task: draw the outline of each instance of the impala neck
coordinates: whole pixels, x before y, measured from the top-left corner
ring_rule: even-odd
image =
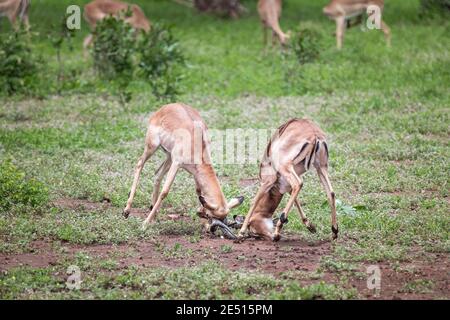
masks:
[[[269,191],[264,194],[258,202],[257,206],[255,208],[254,213],[268,218],[272,217],[279,205],[283,197],[283,194],[281,194],[277,185],[274,185]]]
[[[206,201],[220,207],[226,207],[226,202],[225,197],[222,191],[220,186],[219,181],[213,168],[211,164],[201,164],[197,165],[195,178],[200,189],[202,196],[205,197]]]

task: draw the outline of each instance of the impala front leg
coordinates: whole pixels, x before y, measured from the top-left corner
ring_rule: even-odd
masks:
[[[137,164],[136,166],[133,183],[130,191],[129,194],[126,207],[123,211],[123,216],[127,219],[130,213],[132,204],[136,191],[139,181],[140,175],[144,166],[146,162],[153,153],[155,152],[156,148],[155,146],[146,146],[142,155],[139,159]]]
[[[345,27],[345,17],[343,16],[339,16],[341,17],[336,18],[336,34],[337,48],[339,51],[342,47],[344,37]]]
[[[145,230],[150,222],[154,220],[155,216],[161,205],[162,200],[167,196],[170,190],[170,188],[173,182],[177,172],[178,168],[178,164],[174,163],[173,162],[168,172],[167,177],[162,190],[158,197],[158,198],[152,209],[150,213],[144,222],[142,227],[144,231]]]
[[[280,218],[277,223],[273,237],[273,241],[277,241],[281,238],[280,233],[282,228],[284,224],[288,222],[288,214],[293,206],[300,191],[302,186],[302,180],[297,175],[292,167],[286,173],[280,172],[290,185],[292,189],[290,197],[287,204],[285,208],[281,214]]]

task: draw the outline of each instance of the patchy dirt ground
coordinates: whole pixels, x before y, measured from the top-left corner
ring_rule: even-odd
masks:
[[[64,258],[73,258],[78,252],[83,252],[90,256],[101,259],[113,259],[117,262],[119,271],[131,265],[135,265],[141,268],[166,267],[174,268],[198,264],[206,260],[214,260],[233,270],[248,270],[271,274],[277,277],[291,277],[306,285],[314,282],[323,281],[334,283],[342,283],[342,279],[346,279],[347,285],[357,289],[361,298],[376,299],[418,299],[449,298],[449,263],[447,254],[439,254],[417,255],[422,258],[406,263],[377,263],[381,272],[381,291],[377,293],[367,289],[367,267],[373,264],[369,262],[359,263],[355,270],[335,271],[321,267],[321,258],[331,254],[333,243],[329,241],[308,242],[295,235],[287,235],[276,243],[259,240],[249,239],[240,244],[235,242],[205,234],[195,242],[187,236],[169,235],[162,235],[155,240],[116,245],[79,245],[68,243],[55,243],[49,239],[32,242],[29,252],[18,254],[0,254],[0,272],[19,266],[44,267],[56,265]],[[68,208],[89,210],[111,206],[106,200],[101,204],[82,200],[63,199],[56,202],[55,205]],[[424,280],[433,283],[432,288],[410,288],[407,286],[417,282],[417,286],[423,286]],[[133,210],[133,215],[145,216],[145,210]],[[167,219],[191,219],[188,217],[181,217],[171,214]]]

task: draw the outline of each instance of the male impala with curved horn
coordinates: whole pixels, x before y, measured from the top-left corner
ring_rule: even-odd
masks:
[[[223,193],[211,162],[210,143],[207,137],[207,127],[197,111],[191,107],[183,104],[176,103],[163,106],[150,117],[148,129],[146,134],[144,151],[137,164],[133,182],[126,207],[123,212],[125,217],[129,216],[133,199],[135,194],[141,172],[145,163],[154,152],[160,147],[168,157],[157,171],[153,193],[151,211],[143,225],[144,229],[154,220],[163,200],[167,195],[179,168],[183,168],[193,175],[195,182],[197,194],[202,205],[199,215],[203,220],[208,219],[213,223],[209,227],[219,226],[229,238],[235,237],[227,225],[223,223],[230,210],[243,202],[243,197],[234,198],[227,202]],[[167,172],[167,177],[160,194],[160,183]]]
[[[90,26],[91,30],[95,30],[97,22],[110,15],[113,16],[118,17],[122,14],[126,13],[129,8],[131,11],[131,17],[125,17],[124,21],[130,24],[134,28],[140,30],[149,31],[151,27],[151,24],[140,7],[134,4],[130,4],[125,2],[113,0],[95,0],[85,5],[84,10],[84,17]],[[85,39],[83,45],[85,49],[90,45],[93,39],[93,35],[89,34]]]
[[[331,219],[333,238],[336,239],[338,235],[338,226],[336,218],[335,195],[328,174],[328,148],[325,135],[321,129],[312,121],[304,119],[291,119],[277,129],[268,145],[260,166],[260,188],[256,195],[239,233],[241,239],[249,228],[251,233],[269,240],[278,241],[280,237],[280,232],[284,224],[288,222],[288,214],[294,204],[297,208],[302,221],[311,232],[315,232],[315,226],[309,222],[304,213],[297,197],[303,185],[302,175],[313,165],[316,169],[321,182],[326,192],[331,209]],[[273,214],[281,201],[285,193],[289,193],[290,197],[275,227],[272,218]]]
[[[0,0],[0,17],[5,15],[16,30],[18,27],[17,19],[24,23],[26,29],[29,30],[29,23],[28,12],[30,5],[30,0]]]
[[[345,22],[353,17],[360,16],[366,12],[369,7],[373,6],[378,9],[380,16],[382,12],[384,7],[384,0],[332,0],[328,5],[323,8],[323,13],[332,19],[336,21],[336,34],[337,48],[341,50],[343,41],[345,29]],[[390,45],[390,29],[380,17],[380,27],[384,33],[388,45]],[[376,14],[376,12],[372,12],[371,14]]]

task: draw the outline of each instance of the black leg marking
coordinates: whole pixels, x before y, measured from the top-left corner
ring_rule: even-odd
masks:
[[[329,158],[329,154],[328,147],[326,142],[323,142],[323,146],[324,145],[327,157],[328,158]]]
[[[288,223],[288,220],[285,213],[283,211],[280,216],[280,220],[281,224],[285,224]]]
[[[333,225],[332,228],[331,227],[333,234],[333,239],[337,239],[338,237],[338,226],[336,226],[336,229]]]

